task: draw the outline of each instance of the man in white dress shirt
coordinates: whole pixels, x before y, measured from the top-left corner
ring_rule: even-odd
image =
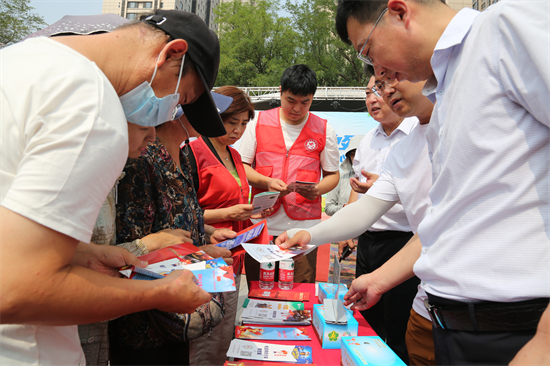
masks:
[[[419,124],[417,117],[405,118],[396,115],[383,98],[375,95],[371,90],[376,81],[374,76],[370,78],[366,91],[366,105],[371,116],[378,122],[379,126],[368,132],[361,141],[355,155],[353,166],[357,178],[352,178],[351,184],[354,191],[351,195],[350,202],[355,201],[366,193],[372,183],[365,176],[375,177],[382,172],[383,166],[393,147],[400,141],[408,136],[411,131]],[[357,248],[356,277],[372,272],[382,265],[405,245],[413,234],[402,205],[398,203],[386,213],[364,233],[359,236]],[[418,278],[414,277],[397,287],[386,293],[378,304],[362,312],[363,316],[381,338],[385,339],[387,343],[398,356],[408,363],[408,354],[405,339],[405,335],[411,307],[419,282]]]
[[[430,194],[433,206],[418,228],[419,240],[414,240],[389,262],[400,264],[402,278],[416,273],[428,295],[433,324],[437,364],[460,364],[507,363],[537,333],[532,342],[548,341],[548,332],[536,332],[538,322],[547,306],[550,295],[550,205],[548,157],[550,153],[549,26],[549,1],[500,1],[482,13],[469,9],[456,12],[437,0],[420,2],[404,0],[376,1],[346,1],[340,0],[336,20],[339,36],[354,46],[362,60],[374,65],[377,74],[416,82],[428,79],[423,91],[436,104],[427,134],[432,158],[433,184]],[[374,293],[372,284],[352,289],[349,294],[358,308],[365,308]],[[386,277],[384,286],[393,281]]]

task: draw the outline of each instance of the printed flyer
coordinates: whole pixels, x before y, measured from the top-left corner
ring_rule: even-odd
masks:
[[[255,225],[241,232],[233,239],[227,240],[223,242],[216,244],[216,246],[230,250],[234,248],[259,236],[266,224],[265,225],[265,221],[258,224],[260,225]]]
[[[266,361],[285,362],[299,364],[312,364],[312,348],[309,346],[303,346],[281,345],[247,341],[238,339],[235,339],[231,341],[230,347],[227,353],[227,357],[232,357],[236,358]]]
[[[257,262],[262,263],[278,261],[291,258],[299,254],[307,252],[313,250],[315,247],[315,245],[310,245],[298,246],[287,249],[283,249],[276,245],[250,244],[242,244],[242,246],[250,256],[252,256]]]
[[[254,298],[261,298],[278,300],[301,301],[309,301],[310,296],[309,292],[288,291],[268,290],[259,289],[255,289],[250,291],[248,296]]]
[[[281,310],[279,311],[288,310],[304,310],[304,304],[301,302],[291,302],[275,301],[263,300],[245,299],[243,306],[245,308],[260,308],[274,310]]]
[[[254,196],[253,199],[252,204],[254,207],[252,214],[253,215],[260,213],[267,209],[272,208],[280,194],[280,192],[263,192]]]
[[[235,329],[235,337],[239,339],[260,340],[298,340],[303,341],[312,340],[309,336],[306,328],[276,327],[243,326],[237,326]]]

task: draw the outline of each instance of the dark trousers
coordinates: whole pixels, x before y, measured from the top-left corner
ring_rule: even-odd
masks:
[[[383,295],[377,304],[368,309],[360,312],[374,330],[407,365],[409,361],[405,338],[411,307],[417,292],[417,288],[420,281],[417,277],[413,277]],[[356,277],[372,272],[381,266],[402,248],[409,240],[413,236],[413,232],[387,231],[379,232],[366,232],[359,236],[357,253],[356,272]]]
[[[123,346],[115,341],[111,341],[109,346],[110,362],[111,365],[178,365],[189,366],[189,342],[175,343],[166,341],[161,346],[150,349],[135,349]]]
[[[436,365],[508,365],[519,351],[536,333],[536,329],[515,331],[500,331],[482,332],[466,331],[448,330],[432,327],[434,343]],[[456,307],[465,305],[461,302],[445,299],[428,294],[430,304],[435,305]]]

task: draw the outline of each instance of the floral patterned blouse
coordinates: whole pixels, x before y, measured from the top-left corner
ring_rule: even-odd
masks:
[[[165,229],[183,229],[190,232],[194,245],[198,246],[202,245],[199,239],[199,220],[203,222],[202,213],[193,184],[188,159],[180,150],[180,161],[183,172],[180,172],[172,158],[158,138],[155,142],[149,145],[144,154],[136,159],[129,159],[124,169],[126,175],[120,182],[118,188],[117,219],[116,225],[117,231],[117,242],[128,242]]]
[[[202,245],[199,235],[199,222],[203,222],[203,212],[199,205],[192,181],[188,158],[180,150],[181,173],[166,149],[158,139],[149,145],[144,154],[136,159],[129,159],[124,169],[126,176],[119,182],[116,225],[117,233],[117,242],[128,242],[165,229],[181,229],[189,231],[194,245],[198,246]],[[109,337],[111,342],[115,341],[127,347],[137,349],[148,349],[157,347],[163,344],[167,337],[159,332],[159,328],[152,316],[158,316],[158,312],[147,311],[127,315],[109,322]],[[211,308],[208,303],[199,307],[190,317],[187,314],[188,327],[203,327],[202,334],[212,331],[212,320]],[[219,304],[223,315],[225,308],[220,294],[214,294],[213,301]],[[170,318],[162,320],[170,323]]]

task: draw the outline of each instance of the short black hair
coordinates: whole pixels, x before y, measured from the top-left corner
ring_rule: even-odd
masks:
[[[289,90],[292,94],[300,96],[314,95],[317,88],[317,80],[315,71],[314,71],[304,64],[298,64],[289,67],[284,71],[280,81],[281,89],[281,93]]]
[[[337,12],[335,20],[336,24],[336,29],[339,36],[344,43],[351,45],[351,41],[349,39],[347,28],[347,23],[350,18],[356,19],[360,24],[373,23],[376,21],[380,14],[387,6],[387,0],[379,1],[381,0],[338,0]]]
[[[382,12],[387,6],[388,0],[338,0],[337,10],[335,19],[337,32],[342,41],[347,44],[351,45],[347,30],[347,23],[350,18],[356,19],[360,24],[375,23]],[[446,4],[445,0],[413,0],[423,4]]]

